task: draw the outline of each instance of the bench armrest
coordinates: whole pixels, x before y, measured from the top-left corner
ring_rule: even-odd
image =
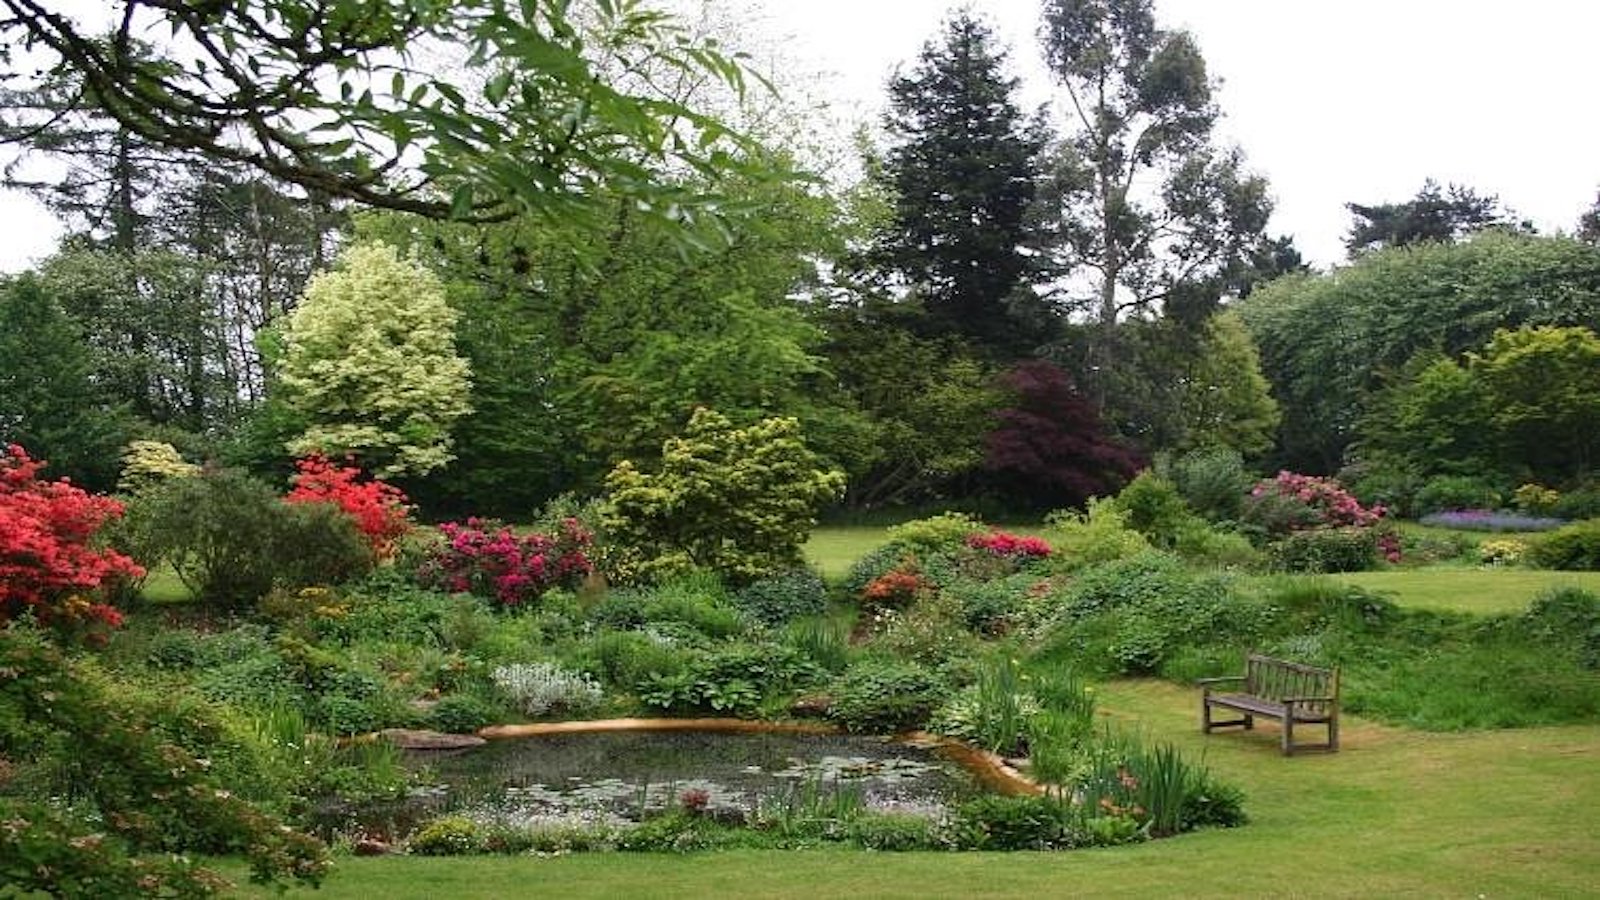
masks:
[[[1247,679],[1245,675],[1237,675],[1233,676],[1223,676],[1198,679],[1195,684],[1202,686],[1217,683],[1232,682],[1241,682]]]

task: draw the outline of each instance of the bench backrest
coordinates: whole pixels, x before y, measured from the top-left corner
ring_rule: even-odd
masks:
[[[1247,658],[1245,693],[1278,702],[1287,697],[1338,697],[1338,670],[1317,667],[1251,653]],[[1326,703],[1305,704],[1308,711],[1327,712],[1330,704]]]

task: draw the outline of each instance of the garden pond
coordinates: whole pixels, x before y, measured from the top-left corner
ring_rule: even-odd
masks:
[[[972,769],[971,750],[874,736],[786,732],[604,731],[495,740],[465,751],[408,753],[407,760],[427,784],[398,802],[323,811],[322,829],[404,832],[416,823],[443,813],[457,813],[479,821],[531,826],[577,822],[625,824],[669,807],[691,804],[721,818],[742,819],[760,811],[771,812],[858,802],[866,809],[938,816],[948,807],[985,791],[985,780]]]

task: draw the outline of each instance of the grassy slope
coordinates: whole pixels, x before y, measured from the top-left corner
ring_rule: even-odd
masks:
[[[1198,734],[1193,691],[1158,682],[1126,682],[1105,687],[1102,701],[1107,717],[1204,756],[1212,769],[1246,789],[1253,823],[1243,829],[1207,832],[1129,847],[1050,854],[872,854],[843,851],[722,853],[681,856],[590,853],[551,859],[521,857],[344,859],[323,891],[293,896],[410,898],[536,896],[547,892],[573,898],[742,896],[809,898],[819,896],[925,897],[1154,896],[1594,896],[1600,893],[1600,817],[1590,814],[1600,802],[1600,725],[1462,734],[1425,734],[1349,720],[1342,753],[1284,758],[1278,755],[1273,724],[1252,733]]]

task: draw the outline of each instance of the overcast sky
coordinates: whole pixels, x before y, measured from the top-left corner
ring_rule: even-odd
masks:
[[[1501,200],[1545,231],[1569,230],[1600,189],[1600,79],[1595,42],[1600,33],[1600,4],[1587,0],[1522,0],[1516,4],[1481,0],[1156,0],[1160,25],[1187,29],[1197,37],[1212,74],[1221,79],[1222,135],[1242,147],[1251,165],[1269,179],[1278,204],[1270,230],[1293,235],[1308,259],[1324,265],[1343,258],[1341,239],[1350,221],[1342,204],[1410,198],[1426,178],[1462,183]],[[801,70],[827,74],[807,81],[836,101],[843,120],[875,117],[882,106],[886,78],[897,64],[908,64],[954,5],[943,0],[749,0],[765,12],[751,25],[770,36]],[[990,19],[1011,49],[1015,71],[1027,81],[1024,98],[1029,106],[1055,100],[1035,43],[1038,0],[984,0],[967,5]],[[56,231],[50,218],[24,197],[0,194],[0,268],[15,270],[52,249]]]

